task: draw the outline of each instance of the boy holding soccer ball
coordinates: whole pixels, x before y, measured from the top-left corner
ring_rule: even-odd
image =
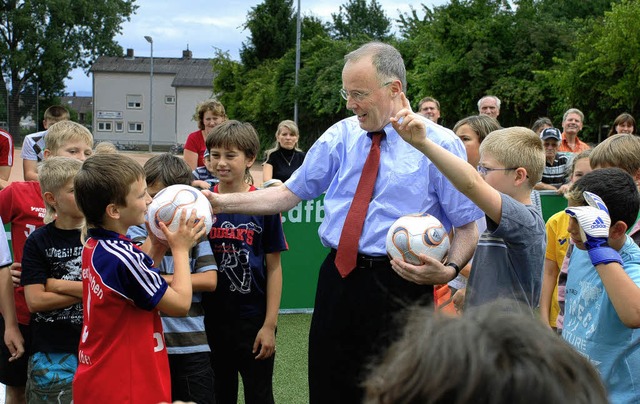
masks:
[[[538,306],[546,241],[545,225],[540,213],[531,202],[531,189],[541,178],[545,162],[544,151],[539,137],[528,128],[514,127],[491,132],[480,146],[480,158],[477,169],[432,141],[426,135],[426,127],[422,118],[411,111],[409,101],[401,93],[403,108],[390,122],[403,139],[427,156],[456,188],[463,193],[485,212],[488,229],[481,235],[474,257],[468,283],[465,305],[476,306],[501,298],[512,299],[525,304],[533,309]],[[394,259],[392,263],[393,269],[405,279],[417,281],[423,272],[421,266],[416,266]],[[452,267],[447,266],[451,280],[458,274]],[[423,257],[425,264],[431,258]]]
[[[640,249],[626,232],[634,223],[640,207],[640,196],[633,177],[619,168],[602,168],[590,172],[576,182],[567,195],[573,205],[564,211],[570,216],[568,230],[575,247],[570,257],[566,287],[564,323],[562,337],[589,360],[600,372],[612,403],[626,403],[637,402],[640,395],[640,354],[637,349],[640,342]]]
[[[201,404],[214,403],[214,376],[210,361],[210,350],[205,332],[203,308],[201,303],[202,292],[215,290],[217,282],[217,268],[208,238],[204,236],[190,251],[190,265],[193,294],[191,307],[187,316],[171,316],[161,313],[162,322],[168,354],[171,377],[172,400],[192,401]],[[170,185],[190,185],[192,178],[191,170],[184,160],[169,153],[152,156],[144,165],[148,193],[152,197]],[[170,285],[174,274],[174,265],[172,253],[168,251],[158,266],[161,275]],[[147,229],[143,224],[129,228],[127,235],[136,243],[142,243],[149,239]]]
[[[144,223],[146,210],[152,198],[148,195],[144,169],[134,160],[122,154],[106,154],[93,156],[85,162],[74,180],[75,196],[79,207],[85,216],[89,237],[82,252],[83,308],[83,325],[78,354],[79,364],[73,384],[73,402],[145,403],[171,401],[170,374],[162,325],[158,311],[175,316],[186,316],[192,304],[192,289],[189,259],[189,251],[204,234],[204,223],[196,217],[195,212],[182,212],[178,231],[170,232],[164,224],[160,224],[174,258],[174,274],[170,286],[160,275],[153,262],[160,262],[168,248],[154,238],[148,256],[124,236],[130,227]]]

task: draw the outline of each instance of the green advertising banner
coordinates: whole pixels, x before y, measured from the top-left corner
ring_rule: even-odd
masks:
[[[329,250],[321,244],[318,234],[318,229],[324,217],[324,207],[323,203],[324,195],[313,200],[302,201],[292,209],[282,214],[283,227],[289,250],[282,254],[283,282],[283,290],[281,304],[281,311],[301,311],[314,308],[315,293],[319,269]]]
[[[286,312],[293,311],[304,311],[313,308],[314,304],[316,287],[319,269],[329,250],[321,244],[318,234],[318,229],[324,217],[324,211],[323,196],[313,200],[301,202],[292,209],[282,214],[283,227],[288,245],[290,249],[282,254],[283,280],[283,290],[281,304],[281,309]],[[540,191],[542,209],[545,222],[554,214],[566,208],[567,202],[563,196],[558,195],[553,191]]]

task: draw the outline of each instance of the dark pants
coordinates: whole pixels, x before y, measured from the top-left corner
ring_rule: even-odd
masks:
[[[238,373],[242,378],[245,401],[248,404],[274,403],[272,382],[275,354],[270,358],[262,360],[255,360],[256,353],[252,352],[254,342],[258,332],[264,323],[264,317],[256,317],[252,318],[238,318],[222,324],[218,323],[214,326],[211,335],[207,330],[212,352],[212,361],[215,377],[215,392],[217,404],[236,404],[238,395]]]
[[[433,287],[418,285],[404,280],[393,271],[388,261],[378,261],[366,266],[359,266],[345,278],[341,277],[334,264],[335,255],[333,251],[327,257],[320,268],[316,297],[309,338],[309,383],[311,404],[338,403],[361,403],[363,396],[362,383],[366,377],[368,364],[386,350],[394,339],[399,335],[402,325],[400,314],[404,308],[417,304],[433,303]]]
[[[215,404],[214,387],[214,374],[211,365],[209,352],[199,352],[188,354],[172,354],[168,355],[170,368],[171,378],[172,400],[176,401],[178,400],[188,402],[192,401],[201,404]]]

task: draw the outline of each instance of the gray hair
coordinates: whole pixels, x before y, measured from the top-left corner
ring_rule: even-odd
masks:
[[[366,57],[371,57],[373,66],[375,67],[380,83],[387,79],[396,79],[401,80],[403,91],[406,92],[407,83],[406,78],[406,71],[403,59],[399,51],[392,46],[381,42],[370,42],[344,56],[345,62],[356,61]]]
[[[569,114],[576,114],[580,116],[582,122],[584,123],[584,116],[583,112],[576,108],[570,108],[564,113],[563,118],[563,122],[565,122]]]
[[[491,95],[485,95],[487,96],[483,96],[479,101],[478,99],[477,105],[478,109],[480,109],[482,101],[485,99],[490,98],[495,100],[496,102],[497,109],[500,110],[501,104],[501,100],[495,96]]]

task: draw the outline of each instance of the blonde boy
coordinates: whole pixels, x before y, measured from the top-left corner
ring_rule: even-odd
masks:
[[[13,182],[0,192],[0,217],[4,223],[11,223],[11,231],[14,256],[14,263],[11,267],[11,274],[19,280],[24,246],[28,236],[44,224],[45,208],[40,184],[36,181],[25,181],[23,182]],[[93,140],[91,133],[85,128],[78,124],[70,122],[61,122],[59,126],[53,125],[49,128],[57,127],[46,137],[46,157],[63,156],[84,160],[91,151]],[[14,294],[0,294],[0,305],[3,309],[4,320],[10,320],[3,326],[0,320],[0,332],[4,331],[6,335],[11,335],[15,344],[24,336],[28,341],[31,334],[29,323],[30,313],[25,300],[23,286],[13,288]],[[0,382],[6,385],[6,396],[7,402],[19,403],[24,402],[27,373],[27,360],[29,356],[29,346],[25,347],[26,355],[12,357],[11,352],[3,346],[0,350]],[[17,317],[17,323],[12,322],[13,312]],[[13,306],[5,299],[15,299]],[[7,277],[6,282],[11,282],[11,277]],[[3,308],[15,307],[15,310]],[[13,359],[10,363],[8,357]]]
[[[69,157],[51,157],[43,163],[40,179],[43,198],[46,206],[45,225],[34,231],[26,241],[23,254],[21,283],[24,287],[26,301],[31,314],[31,338],[26,395],[28,403],[41,403],[55,401],[62,403],[70,403],[72,398],[71,388],[74,374],[78,363],[77,352],[82,322],[82,288],[80,267],[82,246],[80,230],[85,220],[77,206],[74,197],[73,179],[83,163]]]
[[[62,121],[70,120],[70,115],[68,111],[65,107],[58,105],[52,105],[45,112],[43,122],[44,131],[31,134],[25,137],[22,148],[21,157],[23,160],[23,177],[25,181],[37,181],[38,177],[37,166],[38,162],[42,161],[44,157],[43,154],[45,139],[45,135],[47,135],[47,130],[52,124]]]
[[[545,163],[544,151],[539,137],[528,128],[514,127],[495,131],[488,135],[480,147],[480,159],[477,171],[465,161],[449,152],[427,138],[424,120],[411,111],[408,99],[402,94],[404,108],[391,120],[394,127],[405,140],[428,157],[459,191],[463,193],[486,213],[487,229],[481,236],[475,253],[469,280],[465,305],[476,306],[501,298],[512,299],[526,304],[533,309],[538,306],[546,241],[544,222],[539,212],[531,203],[531,191],[536,183],[540,181]],[[410,280],[419,279],[426,280],[435,275],[429,268],[443,268],[432,264],[432,258],[422,256],[423,265],[415,266],[393,259],[392,266],[398,274]],[[451,280],[458,274],[454,267],[444,266]]]

